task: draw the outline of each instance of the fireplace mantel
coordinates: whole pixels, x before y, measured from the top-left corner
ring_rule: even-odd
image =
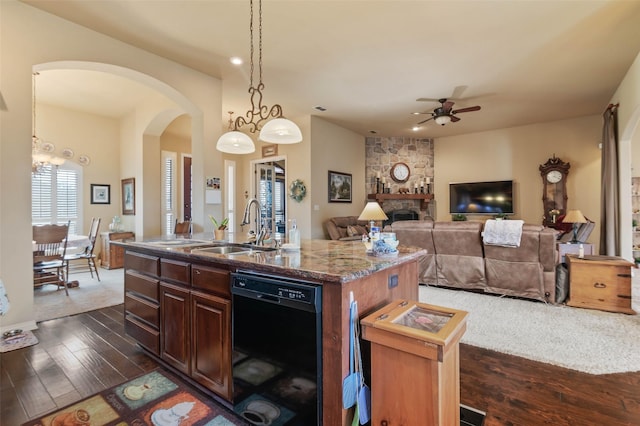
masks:
[[[382,206],[385,200],[416,200],[420,201],[420,209],[425,211],[428,207],[428,204],[431,199],[433,199],[433,194],[402,194],[398,193],[394,194],[386,193],[377,193],[373,194],[369,194],[368,197],[369,200],[375,200]]]

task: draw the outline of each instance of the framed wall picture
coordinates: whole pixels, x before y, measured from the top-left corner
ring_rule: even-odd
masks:
[[[91,204],[110,204],[110,185],[104,184],[90,184],[91,192]]]
[[[135,178],[129,178],[121,180],[122,186],[122,215],[135,215]]]
[[[352,202],[352,174],[330,171],[328,173],[328,202]]]

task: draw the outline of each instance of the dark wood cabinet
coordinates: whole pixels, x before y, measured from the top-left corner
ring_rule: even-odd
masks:
[[[116,245],[111,244],[112,241],[116,241],[129,239],[133,239],[136,235],[132,232],[104,232],[100,234],[102,242],[101,251],[101,267],[107,269],[113,269],[122,268],[124,265],[124,248]]]
[[[160,282],[160,291],[161,321],[160,325],[161,345],[160,357],[170,365],[182,372],[186,374],[190,374],[190,306],[189,302],[190,294],[189,290],[175,285]]]
[[[191,376],[199,383],[228,400],[232,400],[232,370],[231,347],[231,301],[220,297],[200,292],[191,292],[191,309],[192,327],[191,342],[192,346],[191,369]]]
[[[184,374],[218,395],[230,401],[232,397],[231,311],[230,276],[229,270],[209,265],[201,265],[170,257],[159,257],[127,250],[125,257],[125,289],[126,331],[141,345],[179,372]]]
[[[141,345],[158,356],[160,348],[160,306],[158,290],[159,280],[159,257],[136,253],[127,252],[125,256],[125,295],[124,299],[125,309],[125,329],[128,335],[132,336]]]

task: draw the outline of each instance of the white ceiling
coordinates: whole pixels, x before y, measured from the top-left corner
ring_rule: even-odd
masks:
[[[380,136],[440,137],[602,113],[640,49],[640,1],[618,0],[603,1],[421,0],[263,0],[263,64],[264,100],[267,105],[281,104],[288,119],[314,114],[366,136],[373,130]],[[228,120],[227,110],[242,114],[249,108],[249,0],[163,0],[104,0],[22,0],[28,4],[224,80],[221,124]],[[43,74],[38,81],[38,100],[113,116],[126,112],[147,95],[137,84],[100,73],[58,71],[48,79]],[[434,102],[419,102],[415,99],[449,97],[456,93],[455,108],[482,105],[481,111],[459,114],[460,122],[440,126],[430,121],[415,133],[411,127],[428,116],[415,116],[410,113],[431,111],[439,105]],[[228,63],[231,56],[242,56],[246,63],[239,68]],[[315,106],[325,106],[326,112],[316,111]]]

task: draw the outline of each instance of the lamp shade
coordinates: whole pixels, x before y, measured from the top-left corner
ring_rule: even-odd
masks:
[[[234,154],[247,154],[252,153],[256,150],[254,144],[251,138],[247,135],[238,131],[232,131],[224,134],[218,139],[216,147],[218,151]]]
[[[451,117],[448,115],[441,115],[443,116],[438,116],[435,118],[435,122],[440,125],[444,125],[450,122],[451,121]]]
[[[569,210],[563,220],[563,222],[568,223],[587,223],[587,220],[581,212],[580,210]]]
[[[302,142],[302,134],[300,128],[293,122],[284,118],[275,118],[265,123],[260,132],[259,139],[266,142],[278,144],[292,144]]]
[[[379,202],[368,202],[357,220],[373,221],[384,220],[389,219],[378,203]]]

